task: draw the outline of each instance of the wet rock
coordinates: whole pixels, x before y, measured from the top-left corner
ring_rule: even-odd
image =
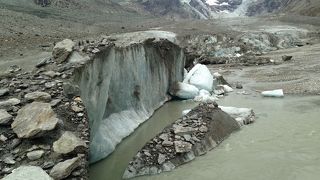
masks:
[[[12,119],[13,118],[12,115],[9,114],[6,110],[2,109],[0,109],[0,125],[8,125],[8,124]]]
[[[76,43],[69,39],[62,40],[64,41],[59,42],[54,46],[52,54],[55,61],[59,63],[62,63],[67,60],[67,59],[70,55],[72,52],[75,45],[75,44]]]
[[[18,112],[17,116],[11,125],[12,128],[19,138],[28,138],[36,136],[41,136],[45,132],[52,130],[57,126],[58,120],[56,117],[56,115],[52,109],[51,110],[51,105],[48,103],[34,102],[25,106],[21,109]]]
[[[75,168],[77,168],[80,164],[80,157],[75,157],[75,158],[64,161],[59,163],[54,166],[50,172],[50,176],[57,180],[63,179],[69,176]]]
[[[290,56],[284,55],[283,57],[282,55],[282,60],[285,61],[290,61],[293,57],[294,56]]]
[[[40,150],[35,150],[37,151],[32,151],[28,153],[27,154],[28,159],[32,161],[35,160],[40,159],[43,155],[45,152],[46,151]]]
[[[51,95],[45,92],[35,91],[37,92],[32,92],[25,95],[24,98],[28,101],[42,101],[47,102],[51,100]]]
[[[18,168],[13,170],[12,173],[3,178],[2,180],[39,180],[53,180],[46,172],[39,167],[35,166],[22,166]]]
[[[242,84],[238,83],[236,83],[236,88],[239,89],[243,89],[243,88]]]
[[[58,140],[53,143],[53,148],[54,152],[62,154],[67,154],[71,152],[75,151],[75,149],[80,148],[85,148],[86,146],[85,142],[79,138],[71,132],[69,131],[67,131],[63,133],[63,134]]]
[[[182,153],[191,151],[192,147],[192,144],[187,142],[181,141],[174,141],[175,149],[176,152],[178,153]]]
[[[9,89],[5,88],[6,89],[0,89],[0,97],[8,94],[9,93]]]

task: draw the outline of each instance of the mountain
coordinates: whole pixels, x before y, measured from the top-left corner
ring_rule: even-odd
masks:
[[[249,5],[247,10],[247,14],[248,16],[252,16],[264,14],[269,13],[280,13],[295,14],[307,16],[320,16],[320,1],[318,0],[260,0],[255,2],[254,2]]]

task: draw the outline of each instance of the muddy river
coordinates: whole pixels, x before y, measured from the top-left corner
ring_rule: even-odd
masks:
[[[211,179],[228,180],[234,179],[253,180],[317,180],[320,176],[320,96],[288,96],[279,99],[271,98],[264,98],[259,95],[239,95],[235,93],[220,100],[218,105],[241,107],[248,107],[253,108],[258,118],[254,124],[244,127],[239,131],[233,134],[219,146],[205,155],[197,158],[193,162],[184,165],[171,172],[153,176],[139,177],[134,179],[151,180],[192,180],[196,179],[207,180]],[[95,164],[90,167],[90,179],[95,180],[116,180],[121,179],[122,174],[130,160],[143,145],[147,141],[157,134],[164,127],[175,120],[181,115],[181,111],[195,106],[195,103],[185,102],[170,102],[156,112],[152,118],[137,129],[134,134],[127,138],[119,145],[114,153],[106,159]]]

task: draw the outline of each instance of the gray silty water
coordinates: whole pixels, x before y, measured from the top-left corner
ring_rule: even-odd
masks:
[[[169,179],[176,180],[198,179],[205,180],[210,179],[229,180],[233,179],[256,180],[317,180],[320,176],[320,146],[319,142],[320,136],[320,111],[320,97],[286,97],[282,99],[242,96],[244,95],[234,95],[220,101],[221,105],[245,107],[252,107],[259,118],[253,125],[245,127],[240,131],[234,134],[217,148],[192,162],[181,167],[172,172],[150,177],[136,178],[138,179],[159,180]]]
[[[320,175],[320,146],[319,142],[320,136],[320,114],[319,110],[320,104],[320,96],[314,96],[303,97],[293,96],[289,96],[280,99],[268,98],[263,98],[259,96],[248,96],[233,94],[220,100],[218,104],[226,106],[247,107],[253,108],[258,117],[257,121],[252,125],[244,127],[242,130],[234,134],[224,142],[217,148],[187,164],[169,173],[165,173],[155,176],[139,177],[135,179],[160,180],[211,179],[228,180],[232,179],[259,180],[287,180],[298,180],[302,179],[307,180],[316,180]],[[120,179],[127,163],[136,152],[143,146],[145,139],[149,139],[155,135],[159,129],[159,121],[147,121],[144,125],[148,127],[141,130],[142,126],[131,136],[125,140],[109,158],[91,167],[90,172],[90,179],[95,180],[106,180],[110,179],[115,180]],[[170,117],[170,112],[182,110],[186,104],[176,102],[169,108],[161,108],[157,115],[164,119]]]

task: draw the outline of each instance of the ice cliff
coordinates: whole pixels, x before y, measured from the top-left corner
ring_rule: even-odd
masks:
[[[107,156],[112,153],[118,143],[152,115],[154,111],[171,98],[167,94],[170,84],[176,81],[183,81],[183,76],[185,56],[181,48],[175,44],[175,36],[173,33],[158,31],[148,31],[144,32],[129,33],[110,37],[104,37],[111,40],[114,44],[98,50],[92,50],[95,52],[88,61],[78,68],[75,74],[75,81],[79,86],[81,92],[81,96],[86,106],[90,123],[90,142],[90,161],[95,162]]]

